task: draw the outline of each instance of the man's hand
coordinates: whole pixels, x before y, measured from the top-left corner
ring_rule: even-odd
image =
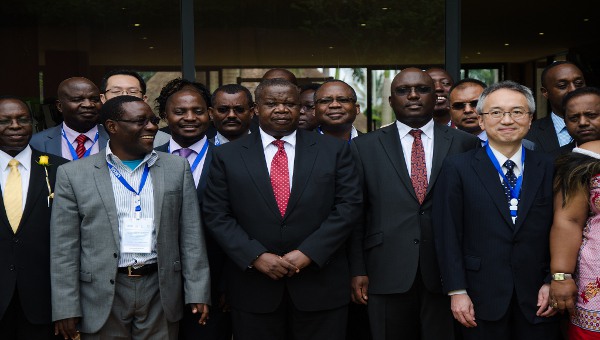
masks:
[[[279,256],[271,253],[263,253],[253,262],[253,266],[258,270],[272,279],[277,280],[282,278],[285,276],[291,276],[299,270],[296,266]]]
[[[199,303],[193,303],[191,304],[190,304],[192,311],[193,314],[201,313],[201,315],[198,322],[200,325],[204,326],[209,318],[209,308],[207,304]]]
[[[456,294],[451,296],[451,310],[454,316],[454,318],[464,326],[468,328],[476,327],[474,307],[470,298],[467,294]]]
[[[537,305],[539,308],[536,313],[537,316],[544,317],[550,317],[556,314],[557,310],[553,308],[549,302],[549,298],[550,286],[549,284],[543,284],[538,293],[538,300]]]
[[[368,298],[368,289],[369,281],[368,276],[356,276],[351,278],[351,296],[354,303],[366,305]]]
[[[282,256],[284,257],[282,258],[287,261],[296,267],[296,271],[290,275],[287,276],[291,276],[296,273],[299,273],[301,269],[302,269],[308,266],[312,261],[311,259],[298,250],[294,250]]]
[[[575,310],[576,297],[578,293],[578,290],[574,280],[572,279],[567,279],[563,281],[558,281],[552,280],[550,288],[550,300],[557,303],[557,308],[561,313],[567,310],[572,316]]]
[[[75,318],[70,318],[59,320],[55,322],[55,330],[54,335],[62,335],[65,340],[72,339],[79,339],[80,337],[79,331],[76,328],[77,322],[78,324],[80,320],[79,316]]]

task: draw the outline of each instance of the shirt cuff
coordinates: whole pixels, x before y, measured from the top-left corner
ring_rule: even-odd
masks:
[[[448,292],[448,296],[463,294],[467,294],[467,293],[466,289],[459,289],[461,290],[456,290],[450,291]]]

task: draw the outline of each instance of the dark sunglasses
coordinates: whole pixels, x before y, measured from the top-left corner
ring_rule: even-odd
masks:
[[[466,102],[456,102],[451,105],[452,109],[457,110],[463,110],[465,109],[467,104],[471,106],[474,110],[478,102],[478,100],[472,100],[474,101]]]

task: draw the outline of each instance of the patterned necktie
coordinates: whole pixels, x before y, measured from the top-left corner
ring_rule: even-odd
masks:
[[[412,146],[411,157],[411,180],[418,200],[421,205],[424,201],[428,184],[427,177],[427,172],[424,149],[421,137],[422,131],[418,129],[412,130],[408,133],[414,138]]]
[[[76,139],[77,144],[76,149],[76,153],[79,159],[83,158],[84,155],[86,151],[85,146],[86,145],[84,145],[88,137],[83,134],[80,134]]]
[[[513,161],[509,159],[504,163],[504,167],[508,170],[507,171],[505,175],[510,185],[511,186],[509,187],[505,181],[503,179],[502,184],[503,188],[508,201],[512,199],[511,198],[510,187],[512,187],[513,189],[516,185],[517,181],[517,179],[514,172],[514,168],[516,165]]]
[[[187,159],[190,154],[194,151],[188,148],[182,148],[180,149],[179,150],[179,155]]]
[[[3,199],[8,219],[14,234],[17,230],[22,217],[22,188],[21,175],[18,169],[19,162],[15,159],[11,159],[8,164],[10,169],[5,185],[5,189]]]
[[[284,146],[284,141],[280,140],[276,140],[272,142],[278,149],[272,160],[271,165],[270,179],[277,204],[282,217],[285,215],[290,193],[290,186],[287,154],[286,154]]]

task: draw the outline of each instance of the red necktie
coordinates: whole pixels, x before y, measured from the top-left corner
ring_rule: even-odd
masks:
[[[411,181],[416,194],[416,197],[421,205],[424,201],[428,184],[427,177],[427,172],[424,149],[421,137],[422,131],[417,129],[409,132],[414,138],[412,146],[411,157]]]
[[[285,215],[286,210],[289,199],[290,190],[289,175],[287,154],[286,154],[284,146],[284,141],[280,140],[276,140],[271,143],[278,147],[278,150],[272,159],[270,177],[272,186],[276,201],[282,217]]]
[[[76,149],[76,153],[79,159],[83,158],[84,155],[86,151],[85,146],[85,141],[87,140],[87,136],[83,135],[85,134],[80,134],[76,139],[77,144]]]

